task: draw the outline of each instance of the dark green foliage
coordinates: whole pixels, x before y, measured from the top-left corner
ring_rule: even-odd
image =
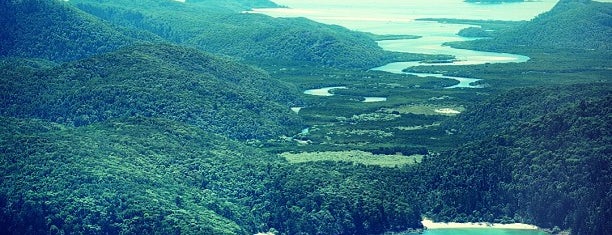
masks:
[[[289,175],[275,175],[276,181],[269,190],[283,193],[274,196],[275,200],[269,209],[276,216],[270,217],[270,225],[289,234],[380,234],[387,231],[401,231],[411,228],[422,228],[420,221],[420,209],[415,197],[416,185],[412,185],[408,182],[401,184],[403,178],[414,173],[409,169],[398,169],[384,170],[379,167],[369,166],[359,166],[355,168],[351,163],[329,162],[308,164],[300,164],[294,167]]]
[[[225,213],[241,206],[236,203],[238,198],[228,194],[221,189],[241,187],[235,183],[257,182],[262,180],[244,170],[239,171],[240,165],[218,163],[239,161],[243,164],[264,159],[262,154],[221,137],[205,133],[199,129],[174,122],[155,119],[138,118],[92,125],[85,127],[75,128],[29,119],[2,118],[1,173],[6,176],[1,184],[3,205],[1,216],[3,234],[40,234],[51,233],[120,234],[131,233],[168,234],[172,233],[201,234],[245,234],[245,230],[236,224],[237,218]],[[210,172],[218,172],[223,178],[203,186],[202,182],[210,176]],[[224,181],[227,177],[241,177],[239,182]]]
[[[127,233],[152,234],[250,234],[272,228],[287,234],[376,234],[386,231],[397,231],[420,227],[420,210],[416,202],[414,186],[402,178],[413,173],[408,169],[393,169],[384,171],[380,168],[340,163],[323,163],[316,165],[290,165],[280,159],[223,137],[206,133],[199,128],[172,121],[156,118],[136,118],[116,119],[77,128],[31,119],[1,118],[0,171],[4,178],[0,185],[0,230],[3,234],[48,233],[123,234]],[[391,182],[405,182],[403,187]]]
[[[525,122],[533,120],[540,116],[547,114],[574,102],[580,97],[602,97],[608,94],[609,88],[605,85],[575,85],[577,86],[560,87],[561,91],[554,89],[544,87],[530,88],[521,88],[510,90],[482,103],[469,108],[469,113],[459,116],[457,121],[453,125],[449,125],[448,128],[461,130],[463,136],[469,139],[478,139],[491,136],[502,131],[507,130],[514,126],[519,122]],[[496,121],[482,121],[494,117]]]
[[[297,102],[292,88],[269,78],[265,72],[249,66],[222,59],[190,49],[166,45],[140,45],[112,53],[70,63],[50,69],[38,71],[32,76],[23,77],[18,75],[2,77],[3,93],[8,98],[2,100],[1,114],[19,117],[33,117],[78,126],[86,125],[116,117],[142,116],[147,117],[163,117],[185,122],[213,132],[241,139],[263,139],[292,134],[300,130],[300,121],[289,109],[289,104]]]
[[[24,0],[22,1],[1,1],[0,6],[0,27],[2,31],[0,38],[0,56],[7,57],[41,58],[56,61],[67,61],[86,57],[92,55],[112,51],[116,49],[142,40],[151,41],[162,41],[152,34],[135,31],[127,31],[110,25],[69,5],[58,1],[36,0]]]
[[[564,87],[514,90],[476,107],[461,116],[459,130],[468,133],[467,138],[475,140],[456,150],[425,158],[421,166],[429,175],[428,183],[434,190],[427,196],[431,206],[428,210],[438,219],[447,220],[495,221],[500,222],[525,221],[549,228],[556,226],[566,229],[571,228],[574,234],[607,234],[611,232],[608,219],[612,214],[610,206],[612,192],[610,168],[612,145],[612,119],[610,106],[612,94],[604,84]],[[436,173],[431,170],[435,168],[443,171]]]

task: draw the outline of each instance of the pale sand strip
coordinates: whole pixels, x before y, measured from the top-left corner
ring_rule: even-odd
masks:
[[[451,222],[447,223],[441,222],[434,222],[429,219],[422,219],[422,225],[428,229],[443,229],[466,228],[488,228],[511,229],[525,229],[534,230],[539,228],[537,226],[533,225],[518,223],[507,224],[491,223],[481,222],[483,223],[463,223]]]

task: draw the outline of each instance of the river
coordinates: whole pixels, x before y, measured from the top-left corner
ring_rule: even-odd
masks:
[[[298,0],[273,0],[278,4],[290,8],[262,9],[255,9],[251,12],[266,14],[275,17],[305,17],[323,23],[340,25],[350,29],[378,34],[413,35],[422,36],[418,39],[390,40],[381,41],[377,42],[384,50],[428,54],[445,54],[455,56],[458,61],[453,65],[468,65],[490,63],[518,63],[530,60],[526,56],[501,53],[495,53],[458,49],[442,46],[443,42],[470,40],[456,35],[457,31],[470,26],[458,24],[445,24],[429,21],[416,21],[420,18],[444,18],[467,19],[496,20],[530,20],[539,14],[549,10],[555,5],[558,0],[527,1],[520,3],[490,4],[480,4],[466,3],[461,0],[436,0],[434,5],[431,0],[412,0],[408,1],[394,0],[312,0],[308,1]],[[541,235],[546,233],[533,229],[468,228],[437,228],[423,231],[425,235]],[[402,70],[409,67],[418,66],[419,62],[400,62],[383,65],[374,65],[372,69],[395,73],[403,73]],[[443,77],[458,80],[459,84],[448,88],[466,87],[475,88],[480,87],[471,83],[479,80],[473,78],[451,77],[440,74],[427,74],[413,73],[413,75],[431,77]],[[327,95],[332,88],[322,91]]]
[[[323,23],[340,25],[350,29],[378,34],[413,35],[422,36],[418,39],[386,40],[377,42],[384,50],[428,54],[445,54],[455,56],[458,61],[451,64],[458,65],[468,65],[490,63],[497,63],[524,62],[530,59],[526,56],[503,53],[497,53],[458,49],[442,46],[443,42],[470,40],[455,34],[460,30],[470,26],[461,24],[446,24],[429,21],[419,21],[415,19],[424,18],[446,18],[496,20],[528,20],[552,8],[557,0],[532,1],[520,3],[492,4],[480,4],[466,3],[460,0],[436,0],[436,5],[427,0],[400,1],[396,0],[364,0],[360,1],[342,0],[313,0],[309,1],[293,0],[278,0],[274,2],[289,8],[255,9],[251,12],[266,14],[275,17],[305,17]],[[435,77],[453,79],[460,82],[448,88],[466,87],[471,88],[480,88],[481,86],[472,84],[480,79],[473,78],[446,76],[438,74],[409,73],[421,77]],[[417,62],[400,62],[384,65],[374,66],[373,70],[377,70],[401,74],[403,69],[415,66],[422,65]]]

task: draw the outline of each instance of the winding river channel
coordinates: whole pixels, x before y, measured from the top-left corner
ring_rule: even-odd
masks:
[[[357,1],[341,0],[314,0],[310,1],[290,0],[276,0],[275,2],[288,8],[255,9],[250,12],[266,14],[275,17],[305,17],[323,23],[340,25],[350,29],[384,35],[416,35],[421,37],[417,39],[384,40],[377,43],[384,49],[391,51],[427,54],[442,54],[455,56],[457,62],[438,64],[424,64],[417,62],[399,62],[383,65],[373,66],[372,70],[376,70],[394,73],[403,73],[404,69],[421,65],[470,65],[490,63],[520,63],[529,60],[527,56],[503,53],[486,52],[452,48],[441,44],[446,42],[471,40],[457,35],[458,31],[472,25],[458,24],[448,24],[431,21],[422,21],[416,19],[429,18],[445,18],[495,20],[528,20],[550,9],[558,1],[554,0],[533,1],[521,3],[495,4],[472,4],[457,0],[437,0],[435,5],[426,0],[401,1],[387,0],[378,1],[370,0]],[[474,78],[447,76],[440,74],[416,73],[407,73],[421,77],[433,77],[457,80],[459,83],[447,88],[480,88],[473,83],[481,79]]]
[[[251,13],[259,13],[277,17],[305,17],[322,23],[339,25],[354,30],[383,35],[416,35],[421,37],[417,39],[387,40],[377,42],[384,50],[393,51],[426,54],[442,54],[455,56],[456,62],[441,65],[472,65],[490,63],[521,63],[529,60],[527,56],[502,53],[497,53],[458,49],[441,45],[445,42],[471,40],[456,35],[461,29],[472,26],[461,24],[445,24],[433,21],[415,20],[425,18],[475,19],[482,20],[529,20],[542,13],[551,9],[559,0],[528,1],[517,3],[491,4],[483,4],[467,3],[462,0],[436,0],[434,4],[431,0],[359,0],[272,0],[280,5],[287,6],[287,8],[254,9]],[[444,225],[439,228],[426,230],[423,234],[428,235],[464,234],[475,235],[485,234],[492,235],[540,235],[545,233],[535,229],[514,229],[454,227]],[[409,73],[416,76],[445,78],[457,80],[458,84],[446,88],[480,88],[474,82],[480,80],[475,78],[446,76],[442,74]],[[399,62],[382,65],[373,65],[371,69],[393,73],[403,73],[404,69],[421,65],[438,65],[436,64],[425,64],[414,62]],[[333,94],[333,89],[342,89],[346,87],[326,87],[306,91],[305,94],[329,96]],[[384,101],[384,97],[371,97],[365,102],[379,102]]]

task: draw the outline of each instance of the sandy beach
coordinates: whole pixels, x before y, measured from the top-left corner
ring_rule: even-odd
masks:
[[[481,222],[473,223],[463,223],[451,222],[447,223],[441,222],[434,222],[431,220],[426,218],[422,220],[422,225],[428,229],[442,229],[465,228],[487,228],[510,229],[525,229],[534,230],[539,228],[534,225],[525,224],[519,223],[506,224],[492,223]]]

